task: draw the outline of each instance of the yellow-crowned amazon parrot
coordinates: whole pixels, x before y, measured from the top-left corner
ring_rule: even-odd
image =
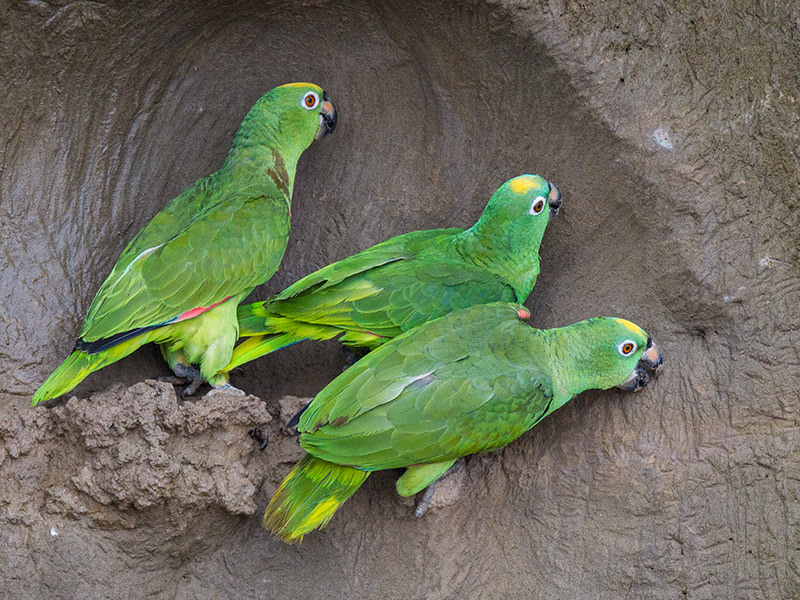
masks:
[[[290,210],[297,160],[313,141],[335,130],[336,111],[323,89],[311,83],[293,83],[274,88],[259,99],[243,119],[224,164],[219,170],[193,184],[164,207],[128,244],[92,302],[73,352],[50,376],[33,396],[33,404],[69,392],[87,375],[122,358],[148,342],[162,343],[162,352],[177,375],[192,377],[194,386],[204,379],[216,387],[227,385],[227,375],[219,371],[228,364],[238,333],[236,306],[256,286],[268,280],[278,268],[287,244],[290,227]],[[190,365],[199,363],[199,372]]]
[[[559,188],[537,175],[521,175],[506,182],[492,195],[480,219],[469,229],[442,229],[417,231],[399,235],[310,274],[268,300],[238,307],[240,335],[247,338],[234,349],[233,358],[226,371],[268,353],[305,339],[322,340],[340,336],[340,341],[349,346],[373,348],[421,323],[457,309],[495,301],[522,302],[528,297],[539,273],[539,249],[548,220],[558,212],[562,202]]]
[[[646,332],[629,321],[617,318],[593,318],[562,328],[538,331],[524,322],[531,314],[519,304],[493,303],[463,309],[424,324],[389,341],[367,355],[335,379],[317,395],[299,420],[300,444],[308,453],[288,474],[276,492],[264,515],[264,527],[287,542],[299,541],[306,533],[327,523],[337,509],[359,488],[372,471],[406,467],[395,487],[401,496],[413,495],[440,478],[460,456],[494,450],[507,445],[582,391],[615,387],[635,391],[646,384],[663,363],[658,349]]]

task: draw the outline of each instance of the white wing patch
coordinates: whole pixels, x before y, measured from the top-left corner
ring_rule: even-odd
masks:
[[[155,246],[147,249],[143,251],[135,258],[128,265],[125,269],[120,275],[114,283],[114,285],[124,278],[124,277],[129,271],[136,262],[145,258],[164,245],[164,243]]]

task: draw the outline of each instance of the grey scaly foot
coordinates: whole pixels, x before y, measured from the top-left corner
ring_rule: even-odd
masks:
[[[197,390],[205,381],[198,369],[189,365],[181,363],[176,363],[172,369],[176,376],[182,379],[187,385],[181,393],[182,398],[193,395]]]
[[[244,391],[234,386],[229,383],[222,384],[224,385],[213,386],[211,390],[205,395],[207,396],[216,393],[222,393],[220,392],[231,393],[243,396],[248,395]]]
[[[425,513],[431,505],[434,496],[434,492],[436,485],[436,481],[427,487],[424,493],[422,498],[419,502],[416,508],[415,513],[416,518],[421,518]]]
[[[422,517],[430,507],[439,507],[448,506],[456,503],[460,498],[466,477],[466,468],[464,459],[461,458],[437,480],[427,487],[422,498],[419,502],[415,511],[416,518]]]
[[[187,397],[194,395],[199,388],[204,382],[204,380],[201,376],[201,378],[192,380],[183,390],[181,393],[181,397],[185,399]]]
[[[345,364],[342,369],[342,372],[346,371],[349,367],[353,366],[356,362],[368,354],[369,352],[368,348],[342,346],[342,351],[345,358]]]
[[[190,382],[201,376],[199,369],[189,365],[181,363],[176,363],[172,369],[174,374],[178,377],[183,378],[186,382]]]
[[[253,439],[259,443],[259,449],[263,451],[268,446],[269,442],[269,438],[268,431],[265,429],[262,433],[262,431],[258,429],[254,429],[249,432],[249,436]]]

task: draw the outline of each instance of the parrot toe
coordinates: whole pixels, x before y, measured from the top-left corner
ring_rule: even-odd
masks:
[[[438,479],[428,486],[425,490],[421,499],[418,503],[415,512],[415,517],[420,518],[432,507],[442,507],[454,504],[458,501],[465,483],[466,473],[466,465],[464,459],[460,458]]]
[[[362,358],[368,354],[369,349],[360,347],[356,347],[342,346],[342,350],[345,360],[345,364],[341,372],[343,372],[352,366]]]
[[[436,487],[436,482],[432,482],[426,489],[421,499],[417,505],[415,512],[415,518],[421,518],[425,514],[432,504]]]
[[[189,381],[187,386],[186,386],[181,393],[181,397],[184,399],[194,395],[200,387],[205,381],[205,380],[198,372],[198,376]]]
[[[181,381],[177,382],[186,386],[181,393],[181,398],[184,399],[189,396],[192,396],[205,381],[205,380],[198,369],[190,365],[178,362],[172,368],[174,374]]]
[[[262,451],[268,447],[269,441],[268,431],[266,430],[262,431],[258,429],[254,429],[249,432],[249,436],[254,440],[259,443],[259,449]]]
[[[248,395],[243,390],[239,389],[229,383],[225,383],[225,384],[217,386],[213,386],[212,389],[204,396],[210,396],[214,394],[223,393],[231,393],[243,396]]]
[[[172,369],[173,373],[178,377],[184,380],[185,383],[190,382],[201,376],[199,370],[192,366],[182,363],[176,363]]]

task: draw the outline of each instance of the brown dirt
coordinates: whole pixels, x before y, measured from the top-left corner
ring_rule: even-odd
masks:
[[[800,9],[796,4],[708,3],[438,2],[31,2],[0,10],[0,333],[0,531],[5,549],[0,564],[2,598],[541,598],[800,598],[800,243],[799,239]],[[544,271],[529,302],[535,322],[546,328],[598,314],[624,315],[654,333],[668,360],[664,375],[641,395],[584,394],[503,452],[467,459],[455,504],[434,507],[420,520],[394,493],[395,472],[375,474],[324,530],[292,548],[264,536],[258,514],[300,450],[282,424],[295,396],[312,396],[341,370],[344,360],[334,343],[298,345],[245,367],[234,383],[261,398],[219,395],[178,403],[169,384],[144,381],[167,373],[155,349],[147,349],[87,379],[70,401],[28,409],[31,392],[70,350],[92,296],[127,241],[171,196],[221,163],[241,116],[265,90],[290,80],[313,80],[328,89],[340,112],[339,130],[306,152],[297,171],[292,239],[280,272],[254,296],[262,297],[320,266],[407,229],[471,224],[493,189],[512,175],[535,171],[558,183],[565,196],[564,212],[549,229],[542,250]],[[269,434],[265,451],[247,433],[256,428]]]

